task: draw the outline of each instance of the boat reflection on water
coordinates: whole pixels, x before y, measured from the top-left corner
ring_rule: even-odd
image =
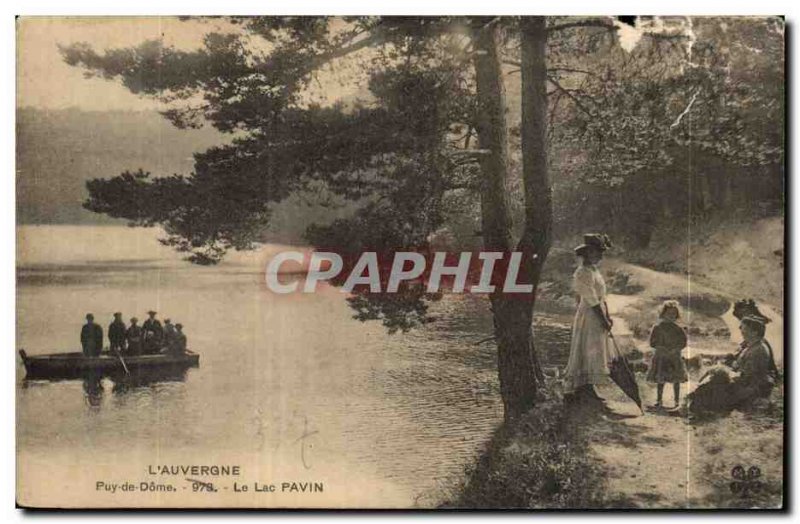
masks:
[[[186,382],[188,369],[164,368],[166,369],[152,369],[145,372],[130,374],[86,373],[80,378],[85,401],[88,406],[94,408],[100,408],[106,391],[111,390],[112,394],[122,396],[131,393],[163,384],[181,382]],[[22,382],[22,388],[41,386],[48,384],[76,380],[76,378],[54,378],[46,379],[25,377]],[[111,383],[110,389],[104,381]]]
[[[85,399],[88,405],[97,408],[101,407],[104,390],[102,383],[102,377],[98,376],[88,376],[83,379],[83,388]]]
[[[158,384],[168,382],[185,382],[188,371],[187,369],[161,369],[151,370],[146,373],[114,376],[110,377],[113,382],[112,392],[116,394],[122,394],[140,388],[146,388]]]

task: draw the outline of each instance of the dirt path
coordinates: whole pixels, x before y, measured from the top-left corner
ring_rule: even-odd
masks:
[[[725,419],[705,425],[690,424],[686,419],[663,410],[646,409],[657,401],[655,385],[647,383],[639,374],[640,390],[646,410],[644,414],[613,384],[597,387],[599,394],[607,400],[605,410],[584,414],[586,423],[582,425],[588,436],[592,455],[602,463],[607,476],[608,497],[611,507],[669,508],[703,507],[709,504],[729,504],[730,462],[738,459],[732,448],[739,447],[739,456],[754,451],[749,460],[767,462],[762,449],[781,445],[782,429],[769,436],[754,449],[750,422],[739,420],[736,425]],[[625,270],[635,274],[637,282],[645,288],[637,295],[609,295],[608,300],[612,315],[621,320],[623,309],[629,313],[643,307],[653,307],[653,297],[670,297],[689,292],[725,294],[704,286],[691,285],[684,276],[661,273],[624,263]],[[776,350],[776,360],[782,360],[782,317],[769,307],[773,321],[766,335]],[[737,323],[729,311],[722,317],[732,333],[731,340],[717,342],[720,351],[733,351],[739,341]],[[648,344],[634,339],[625,321],[615,321],[615,336],[645,352]],[[681,398],[695,387],[700,371],[690,374],[690,382],[681,386]],[[667,385],[664,394],[665,406],[673,406],[672,386]],[[730,441],[730,451],[714,456],[721,440]]]
[[[622,395],[616,386],[603,386],[598,388],[600,395],[607,399],[605,412],[598,415],[594,422],[587,428],[591,453],[603,463],[607,476],[608,497],[614,507],[678,508],[688,507],[689,500],[700,495],[691,484],[689,452],[692,444],[691,426],[681,418],[649,411],[642,415],[634,404]],[[655,402],[655,392],[653,388],[641,386],[646,406]]]
[[[607,399],[605,410],[585,415],[578,423],[587,434],[591,456],[598,461],[606,475],[606,507],[655,509],[660,508],[731,508],[780,507],[783,487],[783,422],[782,387],[773,392],[772,407],[759,413],[734,412],[716,419],[690,422],[665,412],[648,411],[643,416],[634,404],[623,396],[615,385],[598,387],[598,393]],[[738,465],[748,468],[756,466],[761,470],[764,486],[761,491],[744,498],[731,492],[732,468]],[[655,402],[655,390],[649,384],[639,384],[646,406]],[[665,396],[671,404],[671,395],[665,391]]]

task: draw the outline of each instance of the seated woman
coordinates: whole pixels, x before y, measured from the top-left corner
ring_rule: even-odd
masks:
[[[775,367],[769,347],[764,339],[766,318],[757,316],[748,316],[741,319],[740,329],[744,339],[739,350],[733,357],[730,365],[731,373],[723,368],[712,369],[701,381],[701,385],[688,397],[690,410],[694,412],[711,411],[728,411],[746,404],[755,399],[769,397],[774,383],[774,371]],[[703,381],[707,376],[709,381]]]
[[[753,299],[743,299],[735,302],[733,312],[734,317],[740,321],[746,317],[756,317],[762,319],[764,324],[769,324],[771,319],[761,313]],[[770,354],[771,373],[776,380],[780,374],[775,364],[772,347],[766,339],[762,338],[762,340]],[[729,366],[736,355],[730,355],[731,362],[727,362]]]

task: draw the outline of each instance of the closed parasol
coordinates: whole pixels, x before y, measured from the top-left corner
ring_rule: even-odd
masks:
[[[622,390],[628,397],[634,401],[644,414],[638,385],[633,371],[629,365],[625,356],[620,350],[613,335],[609,331],[609,335],[613,343],[612,357],[609,365],[610,375],[612,379]]]

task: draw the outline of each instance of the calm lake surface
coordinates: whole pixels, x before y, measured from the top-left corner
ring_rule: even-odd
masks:
[[[201,355],[200,368],[189,370],[183,379],[123,387],[105,378],[101,383],[25,381],[22,363],[17,355],[17,428],[19,471],[31,475],[55,462],[106,466],[135,474],[151,463],[240,464],[249,479],[324,479],[334,501],[345,497],[349,505],[391,507],[435,504],[444,489],[460,478],[502,417],[492,344],[475,344],[492,331],[486,298],[466,295],[449,296],[432,308],[439,320],[412,333],[389,335],[379,323],[358,323],[339,290],[322,286],[316,294],[274,295],[263,284],[263,267],[278,246],[268,246],[256,253],[236,254],[217,267],[194,267],[155,241],[158,231],[122,227],[24,226],[18,228],[17,346],[32,354],[79,350],[79,332],[86,313],[91,311],[106,331],[114,310],[144,320],[148,308],[185,326],[190,348]]]

